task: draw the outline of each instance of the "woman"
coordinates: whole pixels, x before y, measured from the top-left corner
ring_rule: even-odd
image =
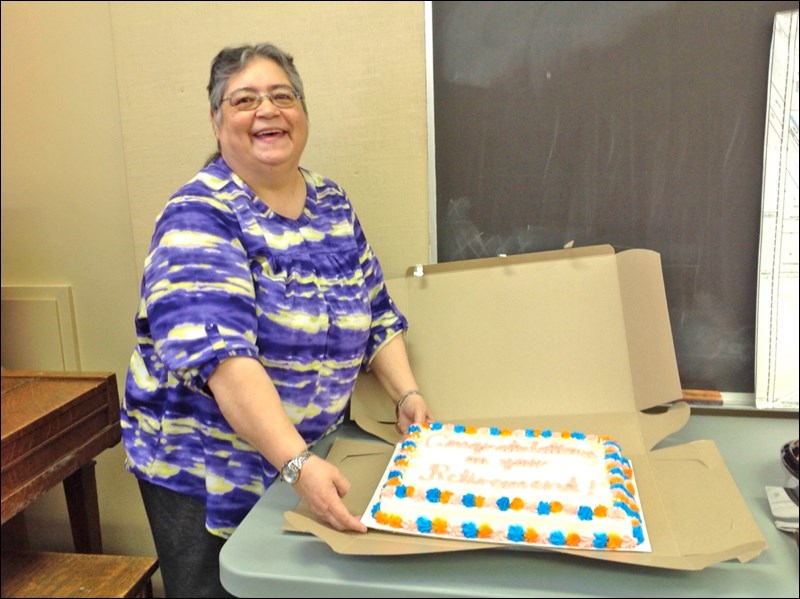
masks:
[[[308,447],[341,423],[360,368],[371,369],[397,405],[397,426],[402,432],[413,422],[429,419],[430,414],[409,366],[403,335],[408,323],[387,294],[380,265],[365,237],[346,193],[333,182],[299,167],[308,136],[308,119],[302,82],[290,56],[271,44],[223,49],[213,60],[208,88],[212,125],[220,150],[197,175],[173,195],[158,218],[144,272],[136,324],[138,343],[131,359],[122,411],[123,438],[127,454],[126,467],[137,476],[154,538],[167,596],[220,596],[218,551],[268,486],[280,477],[293,486],[319,520],[338,530],[366,531],[366,527],[341,502],[350,485],[334,465],[307,452]]]

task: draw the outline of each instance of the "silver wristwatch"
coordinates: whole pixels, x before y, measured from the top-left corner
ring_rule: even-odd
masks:
[[[283,481],[293,486],[299,479],[303,465],[307,460],[312,455],[310,451],[306,450],[295,457],[287,461],[280,470],[280,476]]]

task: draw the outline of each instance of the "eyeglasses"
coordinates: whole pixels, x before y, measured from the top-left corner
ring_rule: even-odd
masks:
[[[266,97],[272,104],[278,108],[285,109],[293,107],[297,101],[302,99],[301,94],[290,87],[277,87],[263,94],[251,88],[244,88],[236,90],[229,96],[222,99],[222,101],[228,101],[232,107],[239,111],[252,111],[258,108]]]

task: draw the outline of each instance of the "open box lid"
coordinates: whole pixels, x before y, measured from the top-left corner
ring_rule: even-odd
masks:
[[[411,268],[404,278],[387,281],[391,296],[411,323],[406,340],[414,374],[435,419],[445,422],[518,428],[546,428],[607,435],[617,440],[633,464],[652,552],[611,552],[555,548],[551,551],[602,560],[693,571],[727,559],[751,560],[767,545],[713,441],[703,441],[651,451],[658,442],[687,424],[690,409],[683,401],[651,414],[644,411],[682,398],[658,253],[646,250],[627,250],[618,254],[607,245]],[[400,437],[394,426],[394,406],[372,374],[360,374],[352,400],[351,415],[359,427],[389,443],[337,439],[328,457],[352,483],[344,503],[354,513],[363,513]],[[493,545],[410,536],[372,530],[365,534],[337,532],[315,521],[302,502],[286,516],[287,528],[316,535],[341,554],[378,555],[484,549]]]
[[[685,424],[689,410],[643,418],[640,411],[682,398],[658,253],[645,250],[630,250],[616,254],[611,246],[589,247],[416,267],[403,278],[387,281],[391,296],[411,323],[406,340],[415,376],[436,419],[447,422],[577,430],[601,433],[616,438],[628,454],[637,454],[653,447],[656,443]],[[394,429],[394,407],[372,376],[361,376],[354,392],[351,415],[362,428],[393,443],[400,437]]]

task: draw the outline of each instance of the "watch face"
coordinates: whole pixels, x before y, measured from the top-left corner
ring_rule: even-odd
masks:
[[[291,465],[287,465],[282,469],[281,476],[283,480],[289,484],[295,484],[299,478],[299,470]]]
[[[281,479],[289,484],[293,485],[299,480],[301,469],[306,460],[310,457],[311,453],[307,450],[287,462],[282,468],[280,472]]]

